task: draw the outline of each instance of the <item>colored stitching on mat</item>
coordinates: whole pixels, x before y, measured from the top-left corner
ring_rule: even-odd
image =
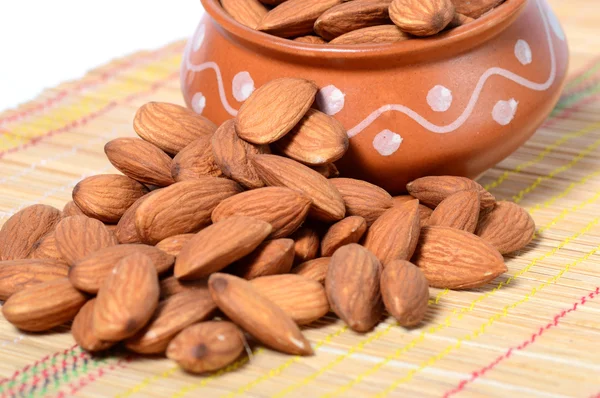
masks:
[[[90,384],[96,381],[105,375],[109,372],[114,370],[118,368],[125,369],[126,367],[126,363],[131,361],[131,357],[127,357],[121,359],[115,363],[110,365],[105,368],[100,368],[97,372],[85,375],[85,371],[83,377],[67,386],[71,388],[68,393],[61,391],[56,395],[56,398],[64,398],[68,396],[72,396],[85,387]]]
[[[530,214],[532,214],[537,211],[543,208],[547,208],[552,205],[555,201],[564,197],[572,191],[576,187],[582,185],[586,183],[591,179],[600,175],[600,170],[596,171],[584,176],[580,181],[573,182],[564,190],[559,194],[552,197],[545,201],[541,204],[537,204],[534,206],[527,209]]]
[[[574,90],[579,83],[583,81],[597,70],[600,69],[600,57],[597,56],[580,69],[579,71],[572,75],[572,77],[569,82],[565,86],[565,93],[570,93],[572,88]]]
[[[443,397],[447,398],[464,390],[467,385],[484,376],[485,374],[493,369],[503,361],[509,358],[513,352],[523,350],[532,344],[548,330],[559,325],[560,320],[572,312],[575,312],[579,308],[600,294],[600,287],[596,287],[596,289],[588,294],[582,297],[566,310],[564,310],[554,316],[552,321],[541,327],[527,339],[520,344],[510,348],[504,353],[488,364],[471,373],[471,378],[461,380],[456,387],[445,392]]]
[[[590,92],[581,93],[582,99],[578,98],[579,102],[575,105],[571,106],[568,104],[569,107],[563,109],[555,108],[556,113],[551,113],[548,120],[542,127],[545,128],[549,128],[561,121],[569,119],[575,112],[579,111],[587,105],[597,100],[599,96],[595,95],[600,91],[600,82],[598,85],[594,86],[594,90],[588,91]]]

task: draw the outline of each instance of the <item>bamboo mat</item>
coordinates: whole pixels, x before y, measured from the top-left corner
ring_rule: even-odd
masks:
[[[0,317],[0,397],[26,396],[131,397],[151,396],[270,397],[456,396],[600,397],[600,167],[600,59],[594,56],[600,42],[593,16],[598,14],[600,7],[584,0],[555,1],[555,9],[562,18],[572,47],[571,79],[554,113],[533,138],[517,152],[484,175],[481,180],[497,198],[517,201],[531,212],[539,229],[533,242],[516,257],[507,258],[509,273],[478,291],[457,292],[433,290],[429,314],[423,328],[408,330],[398,326],[390,319],[365,336],[351,332],[332,316],[305,331],[318,354],[309,358],[290,357],[256,347],[250,360],[242,359],[217,374],[197,378],[183,373],[168,360],[112,352],[104,356],[91,356],[79,348],[65,329],[49,334],[22,334]],[[69,200],[72,187],[86,175],[115,172],[103,155],[103,143],[118,136],[132,136],[131,119],[136,108],[149,100],[180,102],[178,71],[183,42],[156,51],[136,54],[99,68],[81,80],[63,84],[18,109],[0,114],[0,225],[17,210],[37,202],[61,207]]]

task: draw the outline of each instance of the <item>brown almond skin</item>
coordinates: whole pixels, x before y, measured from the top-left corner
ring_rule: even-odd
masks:
[[[330,256],[340,247],[352,243],[358,243],[361,239],[367,229],[366,221],[363,217],[357,216],[350,216],[332,225],[323,237],[321,243],[321,256],[326,257]]]
[[[0,260],[16,260],[26,258],[31,252],[35,243],[43,237],[52,231],[61,219],[61,212],[56,208],[46,205],[32,205],[21,210],[12,216],[5,222],[0,230]]]
[[[298,325],[307,325],[319,319],[327,314],[330,307],[325,290],[320,283],[304,276],[291,274],[284,274],[259,277],[251,281],[252,285],[261,295],[274,303],[290,316]]]
[[[151,318],[158,304],[159,294],[159,287],[156,269],[149,256],[139,253],[135,253],[122,259],[109,274],[104,281],[98,292],[93,314],[93,333],[97,338],[107,341],[119,341],[135,335]]]
[[[198,322],[203,321],[211,317],[215,311],[216,307],[207,289],[198,289],[180,292],[160,302],[153,317],[144,328],[135,335],[126,340],[125,345],[131,351],[144,354],[159,354],[165,352],[169,343],[175,335],[188,326]]]
[[[220,270],[254,251],[258,246],[272,231],[271,225],[263,221],[243,216],[235,216],[218,222],[199,232],[184,245],[176,260],[174,272],[177,279],[184,280],[200,279]]]
[[[327,42],[320,37],[319,36],[309,35],[305,35],[307,36],[302,36],[294,38],[293,40],[297,42],[305,43],[310,44],[326,44]]]
[[[181,181],[195,179],[205,176],[221,177],[223,174],[219,166],[215,161],[211,143],[212,136],[207,135],[199,138],[193,141],[181,150],[173,159],[171,170],[172,177],[176,181]]]
[[[62,278],[42,283],[29,287],[14,294],[5,302],[2,308],[2,312],[7,321],[22,330],[32,332],[39,332],[51,329],[73,319],[77,313],[87,300],[86,296],[73,287],[67,278]]]
[[[121,137],[110,141],[104,146],[104,151],[111,164],[125,175],[139,182],[159,186],[167,186],[175,182],[171,176],[171,168],[172,160],[166,153],[156,146],[146,141],[137,138]]]
[[[211,217],[213,222],[217,222],[233,216],[245,216],[250,217],[268,222],[273,228],[271,239],[285,238],[294,232],[305,220],[311,205],[311,200],[305,196],[291,189],[283,187],[266,187],[240,193],[223,200],[214,210]]]
[[[95,337],[93,333],[93,315],[96,299],[91,299],[81,308],[75,317],[71,328],[71,332],[74,339],[77,344],[87,351],[94,352],[105,350],[113,346],[115,342],[102,341]]]
[[[312,200],[312,204],[309,216],[318,220],[329,222],[334,222],[342,219],[345,215],[345,208],[342,196],[331,182],[320,174],[306,166],[294,160],[274,155],[268,155],[256,155],[252,159],[257,172],[266,185],[271,186],[280,186],[287,187],[306,196]]]
[[[154,247],[141,244],[123,244],[109,247],[97,251],[80,260],[73,266],[69,269],[69,278],[73,285],[79,289],[88,293],[96,294],[117,263],[129,256],[138,253],[149,257],[157,272],[160,274],[170,270],[176,258]]]
[[[84,215],[84,214],[81,210],[75,203],[75,202],[71,200],[71,201],[67,202],[63,208],[62,215],[63,218],[79,215]]]
[[[421,204],[419,204],[420,225],[422,227],[428,225],[429,221],[430,218],[433,213],[433,210],[426,206]]]
[[[373,254],[363,247],[357,244],[349,244],[338,249],[331,258],[325,284],[327,296],[332,309],[349,327],[358,332],[366,332],[372,329],[381,319],[383,312],[383,306],[379,286],[382,267],[380,262]]]
[[[431,36],[436,34],[443,30],[454,18],[455,8],[451,0],[393,0],[389,7],[389,15],[392,21],[401,29],[406,32],[416,36]]]
[[[117,223],[129,207],[138,199],[148,193],[148,189],[140,183],[126,176],[113,174],[106,174],[89,177],[81,181],[74,187],[72,195],[74,201],[84,214],[92,218],[97,219],[106,223]]]
[[[311,260],[317,257],[319,253],[320,239],[316,230],[308,226],[303,226],[290,237],[294,240],[295,263],[298,264]]]
[[[323,177],[328,178],[334,178],[339,177],[340,173],[335,164],[331,163],[330,164],[326,164],[318,166],[313,166],[310,168],[322,175]]]
[[[382,296],[385,307],[390,314],[396,319],[401,326],[410,327],[418,325],[424,318],[428,308],[429,292],[429,288],[427,280],[422,271],[416,265],[404,260],[396,260],[387,264],[381,275],[380,283]]]
[[[415,200],[402,205],[396,206],[382,214],[376,222],[370,227],[365,236],[364,242],[364,246],[374,254],[381,262],[384,266],[388,263],[394,260],[409,260],[414,252],[419,238],[420,226],[418,202],[419,201]]]
[[[482,210],[492,208],[496,202],[494,196],[486,190],[478,183],[470,179],[464,177],[448,176],[430,176],[417,179],[407,184],[407,191],[414,197],[419,199],[420,203],[432,208],[434,208],[440,204],[442,200],[455,193],[460,191],[471,190],[475,190],[479,192],[480,196],[480,205]]]
[[[22,259],[20,260],[9,260],[0,262],[0,300],[6,301],[12,295],[31,286],[57,279],[64,279],[68,274],[69,266],[62,261],[54,259]]]
[[[137,230],[143,242],[151,244],[155,244],[168,237],[179,234],[196,232],[203,228],[211,223],[211,214],[214,209],[221,201],[242,191],[241,187],[236,183],[226,179],[206,176],[195,180],[181,181],[163,189],[143,202],[136,211],[135,216]]]
[[[245,26],[255,30],[261,20],[268,12],[267,8],[257,0],[221,0],[221,5],[233,19]]]
[[[325,284],[326,277],[331,257],[322,257],[311,260],[305,262],[300,264],[292,269],[291,272],[292,273],[304,276],[308,278],[316,281],[322,284]]]
[[[56,241],[56,246],[64,261],[71,266],[81,259],[98,250],[119,244],[116,237],[101,221],[84,216],[71,216],[63,219],[57,226],[55,231]]]
[[[314,29],[317,34],[327,40],[331,40],[348,32],[371,26],[382,25],[391,23],[389,16],[388,10],[391,0],[354,0],[356,1],[347,2],[334,6],[319,16],[314,25]]]
[[[346,210],[348,216],[362,216],[366,221],[368,226],[372,225],[378,217],[393,206],[393,201],[391,196],[383,189],[375,185],[365,181],[347,178],[334,178],[329,180],[342,195]]]
[[[505,0],[471,0],[467,1],[459,0],[452,0],[456,8],[456,12],[463,14],[468,17],[476,19],[501,4]]]
[[[216,129],[216,125],[204,117],[193,112],[184,107],[173,104],[157,102],[150,102],[140,107],[136,113],[133,125],[135,131],[141,138],[153,144],[169,154],[175,155],[186,146],[196,139],[202,136],[212,135]]]
[[[259,30],[277,36],[286,38],[304,35],[312,33],[314,24],[318,17],[330,8],[342,2],[342,0],[287,0],[268,12],[266,16],[262,19],[257,28]]]
[[[419,244],[412,260],[424,273],[431,287],[454,289],[469,289],[483,286],[503,273],[507,271],[502,255],[493,247],[481,238],[468,232],[447,227],[430,226],[422,229]]]
[[[161,191],[161,189],[157,189],[152,191],[135,201],[127,210],[120,219],[115,228],[115,235],[120,244],[135,243],[142,243],[142,240],[137,230],[135,222],[135,214],[140,205],[151,196]]]
[[[157,243],[155,247],[173,256],[178,256],[182,248],[195,234],[190,233],[186,234],[180,234],[169,237],[164,239]]]
[[[480,209],[479,193],[473,189],[468,191],[461,191],[451,195],[441,202],[432,213],[428,221],[428,225],[446,226],[467,231],[474,234],[479,219]]]
[[[378,25],[355,30],[349,32],[337,37],[329,42],[330,45],[349,45],[370,44],[393,43],[407,40],[411,38],[411,36],[403,32],[395,25]]]
[[[29,253],[28,258],[33,259],[54,259],[58,260],[63,261],[62,256],[58,250],[56,243],[56,238],[55,231],[52,231],[41,238],[33,244],[30,254]]]
[[[311,345],[302,334],[295,322],[284,311],[271,301],[260,295],[250,282],[235,276],[221,273],[213,273],[209,279],[209,288],[212,297],[218,308],[234,322],[268,347],[286,353],[296,355],[312,355],[313,351]]]
[[[244,350],[244,336],[240,329],[233,323],[224,321],[210,321],[199,323],[188,327],[178,334],[169,344],[166,355],[186,371],[192,373],[202,373],[217,370],[230,364],[236,360]]]
[[[293,264],[295,252],[294,249],[294,241],[291,239],[275,239],[263,243],[256,248],[252,253],[233,264],[228,270],[233,274],[248,280],[263,276],[289,273]]]
[[[270,81],[253,92],[240,108],[235,120],[235,129],[240,138],[255,144],[268,144],[276,141],[289,132],[301,119],[306,113],[314,101],[318,88],[313,82],[304,79],[294,78],[278,78]]]
[[[491,211],[484,214],[480,218],[476,233],[479,236],[498,250],[501,254],[505,254],[520,250],[526,246],[532,239],[535,232],[535,222],[527,211],[515,203],[506,201],[499,201]]]
[[[176,279],[173,275],[164,279],[159,282],[160,292],[160,299],[163,300],[167,298],[182,292],[193,290],[201,290],[203,289],[207,291],[207,279],[203,279],[191,281],[180,281]]]

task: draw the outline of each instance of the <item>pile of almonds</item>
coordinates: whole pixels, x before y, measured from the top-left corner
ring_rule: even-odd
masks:
[[[238,22],[248,27],[277,36],[305,43],[338,45],[397,42],[412,38],[432,36],[446,29],[451,29],[468,23],[490,11],[505,0],[323,0],[221,0],[222,7]]]
[[[349,145],[345,129],[337,120],[311,107],[318,89],[310,80],[282,78],[267,83],[254,92],[242,106],[236,118],[217,127],[207,119],[175,104],[149,103],[138,109],[133,126],[140,138],[119,138],[105,144],[107,159],[124,174],[98,175],[84,179],[73,189],[73,199],[62,211],[46,205],[33,205],[18,212],[5,223],[0,232],[0,300],[6,300],[2,309],[5,319],[24,331],[41,332],[73,320],[71,331],[78,344],[88,351],[103,351],[119,343],[135,353],[165,354],[189,372],[204,372],[221,368],[240,356],[249,337],[273,349],[290,354],[309,355],[313,350],[298,326],[308,325],[332,311],[356,332],[366,332],[382,321],[385,309],[403,326],[419,325],[426,316],[430,287],[457,289],[479,288],[506,271],[502,255],[522,249],[531,240],[536,226],[527,212],[512,202],[499,202],[480,185],[467,178],[448,176],[419,178],[407,185],[408,195],[393,197],[384,190],[365,181],[340,177],[333,163],[344,155]]]

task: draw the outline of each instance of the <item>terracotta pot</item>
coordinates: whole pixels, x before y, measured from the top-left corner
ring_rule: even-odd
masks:
[[[415,39],[393,44],[358,46],[333,46],[298,43],[251,30],[233,21],[222,9],[217,0],[201,0],[207,12],[187,46],[181,72],[182,91],[188,106],[219,124],[235,116],[238,108],[255,88],[274,78],[285,76],[302,77],[313,80],[321,87],[316,105],[342,122],[351,138],[349,153],[337,164],[344,176],[360,178],[376,183],[394,194],[404,190],[406,182],[424,175],[449,174],[476,177],[510,154],[526,141],[549,114],[558,100],[565,78],[568,61],[568,48],[560,24],[545,0],[508,0],[492,12],[469,24],[428,39]]]

